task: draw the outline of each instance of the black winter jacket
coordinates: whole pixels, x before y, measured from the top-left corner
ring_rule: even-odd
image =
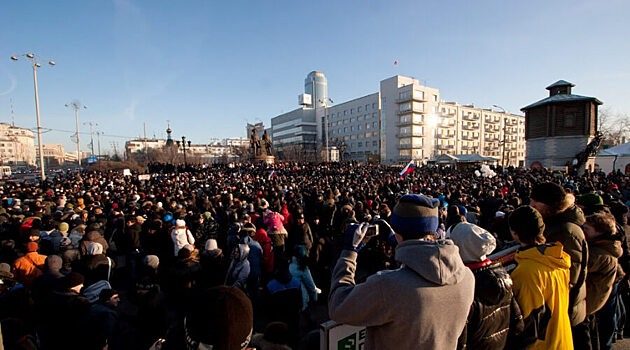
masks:
[[[523,322],[521,313],[512,291],[512,281],[509,275],[499,262],[489,265],[472,269],[475,279],[475,295],[468,318],[468,322],[460,341],[459,348],[472,349],[504,349],[508,338],[508,333],[517,332],[523,328]]]

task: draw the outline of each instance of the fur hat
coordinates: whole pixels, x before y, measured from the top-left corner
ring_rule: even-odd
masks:
[[[184,220],[180,219],[178,219],[177,221],[176,219],[176,223],[175,226],[178,227],[186,227],[186,222]]]
[[[550,206],[554,208],[558,207],[564,200],[566,196],[566,192],[562,187],[555,183],[550,182],[546,182],[535,185],[532,190],[530,197],[532,199]]]
[[[86,251],[88,256],[89,255],[95,255],[102,254],[103,252],[103,247],[100,243],[96,242],[93,242],[88,245]]]
[[[187,346],[190,349],[198,349],[202,343],[206,348],[227,349],[244,349],[250,342],[253,329],[253,311],[251,301],[238,287],[219,286],[204,291],[195,304],[197,307],[193,308],[184,320]]]
[[[476,225],[466,222],[461,222],[454,226],[450,234],[450,238],[459,248],[459,252],[464,263],[471,263],[480,262],[486,260],[486,256],[492,252],[496,247],[496,240],[492,234],[486,230]]]
[[[436,232],[439,223],[438,216],[438,210],[439,200],[416,194],[408,194],[402,196],[394,208],[391,215],[391,224],[395,232],[403,235],[408,234],[416,234],[421,233]]]

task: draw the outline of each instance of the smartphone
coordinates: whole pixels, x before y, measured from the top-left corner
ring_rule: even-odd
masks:
[[[370,224],[372,225],[368,225],[367,231],[365,237],[365,238],[377,236],[379,233],[379,229],[378,225],[374,224]]]

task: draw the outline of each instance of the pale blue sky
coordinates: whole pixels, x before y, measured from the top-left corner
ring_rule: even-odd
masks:
[[[93,120],[105,135],[140,137],[146,121],[148,136],[165,137],[166,120],[170,120],[176,138],[184,135],[195,143],[207,143],[211,139],[245,135],[245,122],[263,121],[268,127],[272,116],[297,108],[297,95],[303,91],[305,76],[312,70],[322,70],[328,78],[330,96],[338,103],[378,91],[379,81],[396,74],[412,76],[441,91],[442,99],[486,107],[497,103],[512,112],[547,95],[546,86],[561,78],[577,84],[573,93],[597,97],[615,112],[630,113],[629,89],[630,75],[630,30],[627,23],[630,1],[504,1],[343,1],[212,1],[114,0],[14,1],[0,0],[0,121],[11,122],[9,99],[13,99],[16,126],[35,127],[32,73],[26,62],[12,62],[10,55],[32,52],[55,59],[57,66],[38,69],[42,126],[60,130],[74,130],[74,113],[63,105],[77,98],[89,108],[79,114],[82,121]],[[44,143],[64,143],[69,151],[74,149],[69,132],[53,131],[44,134]],[[125,138],[107,136],[100,139],[103,151],[114,141],[123,146]],[[82,149],[87,150],[88,137],[82,133]]]

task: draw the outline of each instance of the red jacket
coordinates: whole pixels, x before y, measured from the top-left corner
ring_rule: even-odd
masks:
[[[263,255],[262,268],[264,272],[269,273],[273,272],[274,262],[274,257],[272,243],[265,230],[259,227],[256,232],[254,238],[261,246],[263,251]]]

